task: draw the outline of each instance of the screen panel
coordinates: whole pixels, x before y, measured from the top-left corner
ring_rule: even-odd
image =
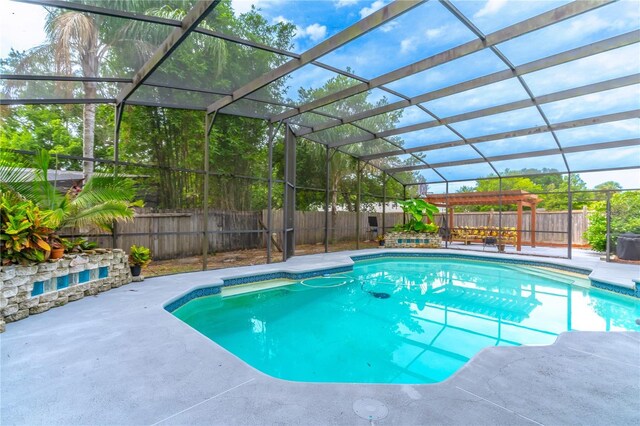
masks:
[[[595,143],[606,142],[636,138],[640,135],[640,118],[624,120],[614,122],[598,124],[590,126],[579,127],[563,130],[555,131],[562,147],[582,146]]]
[[[522,153],[533,151],[538,151],[559,148],[550,132],[542,133],[512,138],[484,142],[475,144],[482,154],[488,157]]]
[[[516,65],[518,65],[601,40],[637,29],[640,22],[640,10],[635,0],[625,0],[615,2],[572,18],[513,39],[499,45],[499,49]],[[535,49],[528,48],[535,45]]]
[[[450,124],[450,125],[467,138],[497,133],[526,128],[545,125],[544,121],[535,107],[531,107],[522,109],[464,121]]]
[[[397,141],[406,149],[431,145],[444,142],[456,141],[461,139],[458,136],[445,126],[444,125],[406,133],[390,138],[394,141]]]
[[[507,80],[502,81],[434,100],[423,104],[428,109],[440,117],[446,117],[499,105],[530,98],[520,82],[515,77]]]
[[[344,70],[351,70],[364,77],[370,79],[464,43],[474,39],[475,35],[450,13],[438,1],[430,1],[418,6],[397,18],[322,57],[320,61]]]
[[[628,111],[640,108],[640,84],[616,89],[605,91],[541,105],[541,107],[547,117],[552,123],[572,120],[619,112]]]
[[[451,181],[457,181],[477,179],[482,177],[495,176],[495,173],[488,163],[478,163],[478,164],[458,166],[442,167],[437,168],[438,172],[443,175],[446,180]]]
[[[599,82],[634,74],[640,72],[640,42],[621,48],[580,59],[524,75],[523,77],[534,94],[538,96]]]
[[[0,21],[3,29],[0,33],[0,58],[7,59],[0,66],[0,73],[27,75],[44,75],[129,78],[149,59],[156,49],[175,27],[145,22],[136,22],[126,19],[64,9],[5,1],[0,9]],[[76,38],[73,42],[73,51],[64,48],[55,34],[62,35],[79,29],[93,37]],[[47,38],[49,33],[54,38]]]
[[[453,0],[452,3],[485,34],[488,34],[503,28],[545,12],[569,2],[568,0],[562,1],[546,1],[532,0],[504,2],[496,1],[481,2],[483,1]]]
[[[567,172],[566,166],[561,155],[553,155],[533,157],[499,161],[493,161],[492,164],[501,175],[515,174],[528,175],[532,175],[551,172]]]
[[[612,168],[635,167],[640,167],[640,146],[634,146],[630,147],[615,148],[592,151],[579,152],[566,154],[567,162],[572,170],[578,171],[589,170],[594,170]]]
[[[497,56],[487,49],[485,49],[445,63],[421,72],[395,81],[386,85],[386,87],[397,91],[407,96],[416,96],[473,79],[499,71],[506,70],[507,67]]]

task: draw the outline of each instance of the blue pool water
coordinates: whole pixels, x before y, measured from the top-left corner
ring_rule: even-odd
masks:
[[[314,278],[271,289],[229,296],[216,295],[193,300],[174,311],[174,315],[260,371],[278,378],[297,381],[326,382],[396,383],[408,384],[439,382],[449,377],[485,347],[553,343],[559,333],[569,330],[640,330],[634,319],[640,318],[640,300],[600,290],[580,287],[589,283],[585,278],[554,273],[544,269],[459,260],[388,258],[380,260],[357,262],[352,272]]]

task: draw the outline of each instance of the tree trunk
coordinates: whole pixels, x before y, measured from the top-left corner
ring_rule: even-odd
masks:
[[[95,129],[96,104],[85,104],[83,114],[83,157],[94,159]],[[83,172],[85,184],[90,176],[94,173],[94,161],[83,160]],[[85,82],[84,85],[86,98],[95,98],[97,93],[96,82]]]

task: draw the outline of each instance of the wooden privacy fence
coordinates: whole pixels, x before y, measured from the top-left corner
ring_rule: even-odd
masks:
[[[117,229],[117,247],[127,250],[134,244],[149,247],[156,260],[193,256],[202,254],[203,211],[198,209],[187,210],[165,210],[160,212],[142,211],[136,214],[134,222],[118,224]],[[229,251],[260,247],[264,245],[259,223],[262,217],[262,211],[241,212],[233,211],[213,211],[209,210],[209,246],[211,251]],[[106,247],[111,247],[113,242],[113,236],[106,234],[97,238],[99,245]]]
[[[192,209],[188,210],[140,211],[133,222],[118,224],[116,246],[128,251],[131,245],[141,245],[151,248],[154,258],[160,260],[198,255],[202,254],[202,242],[203,216],[202,210]],[[267,224],[267,211],[238,212],[234,211],[209,211],[209,244],[211,252],[219,252],[266,247],[266,233],[263,226]],[[557,211],[552,212],[538,211],[536,241],[542,244],[567,244],[567,212]],[[297,211],[295,216],[296,244],[319,244],[324,242],[325,215],[323,211]],[[330,217],[330,240],[335,241],[355,240],[357,215],[353,212],[338,212],[335,218]],[[455,213],[454,226],[482,227],[480,226],[498,226],[498,213],[482,212]],[[588,225],[586,209],[572,212],[573,218],[572,231],[574,244],[586,244],[582,236]],[[378,226],[382,227],[382,213],[362,212],[360,216],[360,240],[375,238],[368,222],[368,216],[377,216]],[[396,224],[403,221],[403,213],[386,213],[387,232]],[[502,212],[502,227],[516,227],[516,212]],[[277,233],[282,231],[282,211],[273,211],[273,231]],[[95,239],[103,247],[112,247],[113,239],[110,234],[102,234]],[[523,229],[528,230],[530,226],[530,212],[524,212]],[[525,230],[522,241],[529,242],[530,235]],[[435,222],[442,225],[442,215],[438,215]]]

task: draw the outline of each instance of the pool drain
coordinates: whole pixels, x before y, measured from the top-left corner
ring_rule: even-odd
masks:
[[[353,409],[356,414],[360,417],[367,420],[379,420],[384,418],[388,415],[389,409],[380,401],[368,398],[357,399],[353,404]]]

